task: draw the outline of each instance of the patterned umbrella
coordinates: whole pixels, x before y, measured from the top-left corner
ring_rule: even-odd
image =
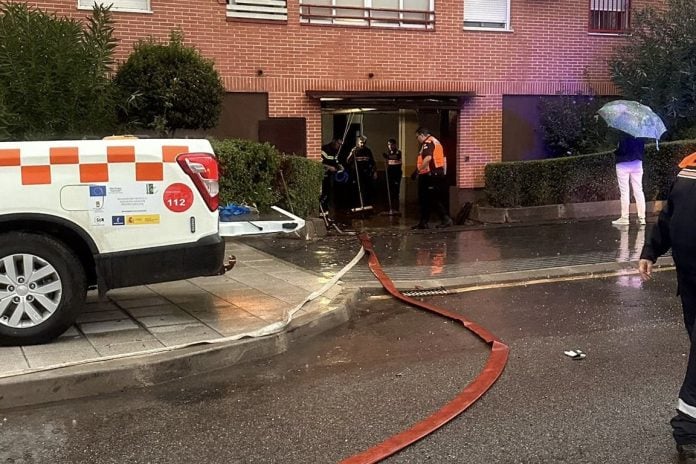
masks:
[[[654,138],[657,144],[662,134],[667,131],[663,122],[658,115],[653,112],[651,108],[636,101],[622,100],[617,100],[608,103],[598,110],[598,114],[605,120],[610,127],[620,130],[633,136],[639,138]]]

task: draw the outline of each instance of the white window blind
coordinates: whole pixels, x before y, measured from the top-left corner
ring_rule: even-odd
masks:
[[[608,11],[621,12],[626,11],[626,0],[591,0],[591,11]]]
[[[464,23],[465,27],[502,28],[507,29],[509,0],[464,0]]]
[[[300,19],[303,23],[354,25],[384,27],[433,29],[435,20],[434,15],[434,0],[300,0]]]
[[[227,0],[227,16],[232,18],[249,19],[287,21],[287,7],[286,0]]]
[[[92,9],[96,5],[101,4],[105,6],[111,5],[111,10],[116,11],[150,12],[150,0],[78,0],[78,8],[83,9]]]

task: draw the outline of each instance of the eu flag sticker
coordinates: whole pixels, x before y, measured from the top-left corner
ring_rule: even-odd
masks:
[[[125,216],[112,216],[112,225],[115,226],[121,226],[125,225]]]
[[[91,185],[89,186],[90,190],[90,197],[102,197],[106,196],[106,186],[100,185]]]

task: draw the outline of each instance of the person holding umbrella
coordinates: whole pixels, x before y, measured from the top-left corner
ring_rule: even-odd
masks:
[[[616,174],[620,193],[621,215],[618,219],[612,221],[612,225],[629,225],[630,192],[629,189],[632,188],[635,201],[638,218],[638,222],[641,226],[646,224],[646,206],[642,183],[643,174],[644,140],[632,136],[628,134],[623,134],[615,151],[616,167]]]
[[[643,138],[654,138],[659,150],[659,139],[666,130],[664,123],[649,107],[634,101],[622,100],[616,100],[606,104],[597,112],[607,123],[609,127],[617,129],[625,134],[621,140],[615,153],[616,159],[616,170],[620,193],[621,205],[621,217],[613,221],[614,225],[629,225],[630,186],[632,186],[640,225],[645,225],[645,199],[642,186],[644,143]]]

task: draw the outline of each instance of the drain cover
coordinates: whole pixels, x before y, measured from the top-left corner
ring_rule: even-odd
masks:
[[[437,287],[439,288],[423,289],[411,290],[402,292],[403,295],[411,297],[431,296],[438,295],[445,295],[449,294],[449,291],[443,287]]]

